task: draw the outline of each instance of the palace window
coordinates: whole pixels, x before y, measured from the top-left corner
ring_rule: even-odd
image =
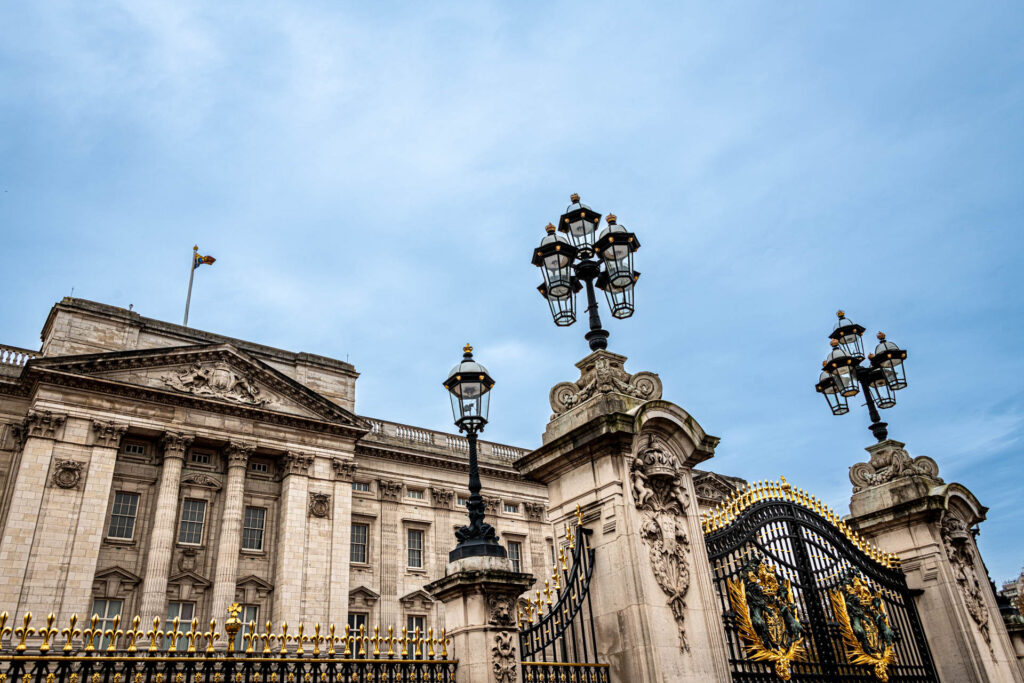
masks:
[[[425,636],[425,616],[419,615],[408,615],[406,627],[408,637],[415,638],[418,627],[420,636]],[[414,644],[412,648],[416,648]]]
[[[142,456],[146,456],[146,448],[144,443],[134,442],[125,442],[123,446],[123,453],[127,455]]]
[[[115,493],[107,537],[118,539],[131,540],[133,536],[140,494],[120,491]]]
[[[408,567],[415,568],[423,568],[423,547],[424,531],[417,529],[407,529],[407,536],[408,562]]]
[[[462,496],[458,496],[457,499],[457,504],[458,506],[467,507],[468,505],[468,498]]]
[[[350,554],[350,561],[358,563],[367,563],[367,549],[369,525],[365,524],[353,523],[351,529]]]
[[[211,461],[211,455],[209,452],[201,451],[192,451],[190,455],[190,460],[192,464],[209,465]]]
[[[368,613],[356,612],[349,612],[348,617],[348,624],[352,632],[358,633],[360,628],[360,627],[367,628]]]
[[[249,622],[256,622],[258,633],[259,617],[259,605],[247,604],[242,605],[242,610],[239,616],[243,625],[235,637],[235,650],[238,652],[243,652],[243,634],[248,634]]]
[[[369,482],[364,482],[354,481],[352,484],[353,491],[360,492],[368,492],[371,490],[371,486]]]
[[[508,541],[507,546],[508,556],[512,563],[513,571],[518,572],[522,571],[521,565],[522,551],[522,543],[517,541]]]
[[[178,631],[187,632],[190,630],[190,624],[195,615],[195,602],[169,602],[168,607],[167,620],[165,624],[165,633],[169,634],[173,629],[172,622],[175,617],[179,618],[179,624]],[[164,640],[164,649],[167,650],[170,646],[172,638],[168,636]],[[183,642],[183,637],[178,637],[176,647],[180,647]]]
[[[101,630],[113,630],[113,618],[121,614],[123,606],[123,600],[95,599],[93,602],[92,614],[99,617],[98,625]],[[103,637],[100,649],[104,649],[110,644],[110,637]]]
[[[424,499],[424,494],[423,490],[407,489],[407,497],[413,499],[421,500]]]
[[[198,545],[202,543],[206,509],[206,501],[199,499],[185,499],[183,502],[178,541],[183,544]]]
[[[519,504],[509,503],[505,502],[504,505],[504,512],[512,514],[518,514],[520,510]]]
[[[249,471],[254,473],[265,474],[269,473],[269,464],[266,462],[254,461],[256,462],[250,462]]]
[[[258,507],[250,507],[246,506],[244,514],[242,541],[241,546],[243,550],[248,550],[259,551],[263,550],[263,543],[266,513],[266,508]]]

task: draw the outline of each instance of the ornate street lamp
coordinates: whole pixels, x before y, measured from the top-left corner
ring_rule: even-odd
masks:
[[[874,352],[867,355],[868,366],[861,365],[865,359],[861,337],[866,329],[847,319],[843,311],[838,311],[838,321],[830,335],[832,350],[823,362],[823,370],[815,387],[818,392],[824,395],[834,416],[849,413],[847,398],[856,396],[863,387],[872,424],[868,427],[879,442],[888,438],[887,423],[881,421],[878,409],[887,409],[897,405],[894,392],[907,387],[904,363],[908,352],[886,339],[884,333],[878,332],[879,343]]]
[[[473,359],[472,348],[468,343],[464,348],[463,360],[452,369],[443,385],[449,391],[454,420],[461,433],[466,432],[469,449],[469,497],[467,507],[470,523],[456,531],[457,547],[449,553],[449,561],[475,556],[507,557],[507,551],[500,545],[494,527],[484,522],[485,506],[481,491],[477,451],[477,434],[486,426],[489,407],[490,391],[494,383],[485,367]]]
[[[635,235],[617,223],[617,217],[610,213],[606,219],[607,226],[598,236],[597,229],[602,215],[580,202],[579,194],[572,194],[570,206],[560,218],[558,227],[548,223],[547,233],[533,253],[532,263],[541,269],[544,281],[537,289],[548,302],[554,322],[559,326],[570,326],[576,321],[575,295],[586,286],[590,329],[586,336],[591,350],[606,349],[609,333],[601,326],[594,286],[605,291],[608,305],[613,317],[623,319],[634,314],[633,288],[640,274],[633,269],[633,255],[640,245]]]

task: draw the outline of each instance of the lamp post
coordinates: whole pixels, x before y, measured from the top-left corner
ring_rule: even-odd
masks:
[[[838,320],[830,336],[832,350],[822,364],[823,368],[815,387],[818,392],[824,395],[834,416],[849,413],[848,398],[856,395],[863,388],[871,422],[869,429],[880,443],[888,438],[887,423],[881,421],[878,410],[891,408],[896,405],[895,392],[906,387],[907,383],[903,362],[907,357],[907,351],[887,340],[884,333],[878,332],[879,342],[873,353],[867,355],[868,365],[861,365],[865,359],[861,338],[866,328],[848,320],[840,309],[837,313]]]
[[[570,326],[576,321],[575,294],[586,287],[590,329],[585,336],[592,351],[607,348],[608,331],[602,329],[594,286],[605,292],[609,308],[613,317],[623,319],[634,314],[633,288],[640,274],[633,270],[633,253],[641,246],[636,236],[617,223],[617,217],[611,213],[606,218],[607,227],[598,235],[597,230],[602,216],[581,201],[578,194],[573,194],[565,213],[560,217],[558,226],[549,223],[546,228],[547,233],[533,253],[532,263],[541,269],[545,281],[537,289],[548,302],[554,322],[559,326]]]
[[[477,434],[486,426],[489,407],[489,393],[494,383],[485,367],[473,359],[472,348],[468,343],[464,348],[463,360],[453,367],[443,385],[449,392],[455,424],[461,432],[466,432],[469,449],[469,496],[467,507],[470,522],[456,531],[457,547],[449,553],[449,561],[475,556],[507,557],[507,551],[499,544],[495,529],[484,521],[485,503],[480,493],[481,489],[477,451]]]

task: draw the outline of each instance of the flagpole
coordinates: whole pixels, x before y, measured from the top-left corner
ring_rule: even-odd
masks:
[[[193,249],[193,254],[190,261],[190,275],[185,309],[183,326],[187,327],[190,303],[195,267],[195,258],[198,252],[198,247],[196,244]]]

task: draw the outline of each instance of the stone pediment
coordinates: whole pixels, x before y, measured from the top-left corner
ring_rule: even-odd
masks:
[[[400,603],[407,609],[424,611],[428,610],[432,607],[434,600],[432,596],[423,589],[417,589],[407,594],[399,599]]]
[[[204,345],[153,349],[35,359],[27,369],[35,375],[75,375],[106,384],[113,390],[118,386],[146,389],[156,394],[241,409],[280,413],[302,418],[325,421],[368,430],[369,426],[364,420],[270,366],[229,344],[210,344]]]
[[[739,487],[717,473],[694,470],[693,485],[699,501],[702,505],[715,505],[728,499]]]

